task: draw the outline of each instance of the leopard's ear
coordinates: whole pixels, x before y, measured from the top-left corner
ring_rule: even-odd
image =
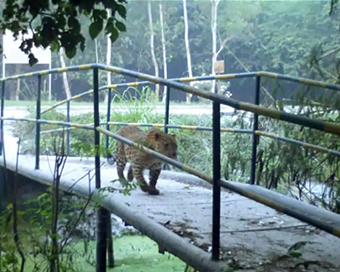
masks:
[[[176,138],[176,134],[168,134],[174,138]]]
[[[161,136],[159,132],[156,130],[152,130],[148,132],[147,135],[147,139],[150,140],[158,141]]]

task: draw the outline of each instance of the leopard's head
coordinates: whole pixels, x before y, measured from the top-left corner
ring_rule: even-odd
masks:
[[[176,135],[174,134],[167,134],[159,129],[153,128],[147,132],[147,139],[149,143],[150,143],[153,150],[173,159],[176,159],[177,155],[177,150]]]

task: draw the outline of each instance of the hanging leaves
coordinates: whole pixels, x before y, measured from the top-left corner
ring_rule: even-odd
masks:
[[[40,47],[46,48],[50,47],[52,51],[57,51],[63,47],[68,58],[72,58],[76,55],[78,45],[81,51],[85,51],[85,38],[82,32],[81,15],[91,19],[91,23],[88,29],[91,39],[95,39],[103,30],[105,22],[110,20],[111,24],[110,27],[105,27],[105,32],[110,35],[112,42],[117,41],[120,31],[125,31],[125,24],[117,19],[117,13],[124,21],[127,12],[125,6],[126,0],[102,0],[98,1],[90,0],[65,1],[57,0],[52,1],[53,6],[47,1],[42,0],[28,1],[12,0],[14,1],[6,1],[3,11],[3,15],[0,21],[0,31],[10,30],[15,38],[20,35],[33,34],[31,38],[25,36],[20,48],[24,53],[28,55],[30,66],[39,62],[32,52],[33,47]],[[108,19],[107,8],[112,12],[112,16]]]

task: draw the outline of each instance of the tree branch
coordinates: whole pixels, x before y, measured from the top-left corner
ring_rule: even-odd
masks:
[[[242,67],[248,72],[250,72],[250,71],[242,62],[229,48],[230,47],[226,47],[226,48],[228,51]],[[276,108],[276,102],[272,95],[271,95],[267,89],[262,86],[261,87],[261,88],[270,98],[273,102]]]
[[[314,68],[315,68],[321,72],[325,75],[331,78],[336,81],[338,81],[338,78],[327,71],[326,70],[315,63],[313,64]]]
[[[340,51],[340,46],[324,54],[317,59],[317,61],[318,61],[334,53],[338,53],[336,52]]]
[[[217,57],[219,55],[221,51],[225,48],[225,44],[229,41],[233,39],[234,36],[231,36],[222,41],[221,36],[219,30],[218,32],[218,36],[220,44],[220,48],[219,49],[216,53]]]

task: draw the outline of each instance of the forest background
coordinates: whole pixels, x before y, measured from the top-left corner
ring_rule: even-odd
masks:
[[[102,32],[92,41],[88,28],[91,23],[90,19],[84,16],[81,17],[82,33],[86,39],[86,46],[84,52],[79,51],[72,59],[67,58],[63,50],[52,53],[52,67],[57,67],[99,62],[168,78],[187,77],[214,74],[213,67],[216,60],[225,60],[225,73],[237,73],[251,71],[268,71],[322,80],[334,83],[338,81],[339,68],[338,55],[340,48],[338,44],[339,26],[338,14],[329,15],[330,5],[329,1],[225,1],[221,0],[199,1],[194,0],[172,1],[141,1],[131,0],[126,6],[128,15],[121,27],[119,38],[113,42]],[[92,75],[90,71],[86,73],[70,73],[63,79],[61,74],[52,75],[52,99],[62,99],[91,89]],[[234,80],[229,89],[235,99],[248,102],[254,102],[254,81],[250,79]],[[13,81],[7,89],[7,98],[29,100],[36,83],[26,80],[20,87],[20,95],[18,86]],[[25,65],[6,65],[6,74],[11,75],[33,70],[47,69],[47,65],[37,64],[32,68],[26,63]],[[108,76],[106,72],[101,72],[100,84],[127,82],[134,80],[117,75]],[[172,90],[171,99],[178,101],[190,100],[180,91]],[[161,96],[163,90],[156,86],[156,92]],[[288,90],[297,87],[287,85]]]

